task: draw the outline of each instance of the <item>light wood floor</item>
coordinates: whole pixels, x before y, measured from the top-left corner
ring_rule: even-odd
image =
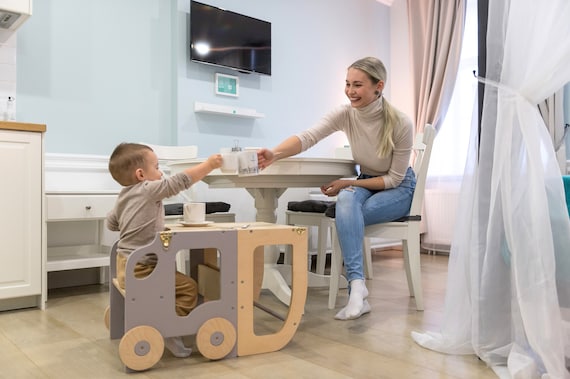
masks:
[[[118,355],[119,340],[110,340],[103,322],[103,314],[108,302],[108,288],[104,286],[88,286],[51,292],[46,312],[34,309],[0,313],[0,378],[118,378],[125,377],[148,378],[370,378],[496,378],[492,371],[474,356],[450,356],[423,349],[412,341],[410,332],[416,330],[437,330],[442,318],[448,257],[442,256],[422,255],[422,265],[425,305],[425,312],[416,312],[414,302],[409,296],[400,251],[385,251],[374,255],[374,280],[367,282],[370,293],[371,313],[353,321],[336,321],[332,317],[347,301],[346,290],[341,290],[336,310],[327,310],[327,291],[323,289],[309,289],[305,315],[297,333],[289,344],[278,352],[213,361],[206,360],[196,349],[190,358],[180,359],[165,351],[162,359],[153,369],[140,373],[126,374]],[[263,329],[275,328],[279,321],[261,311],[256,317]],[[262,300],[265,304],[280,307],[270,294],[264,292]],[[186,343],[191,346],[193,340],[187,338]]]

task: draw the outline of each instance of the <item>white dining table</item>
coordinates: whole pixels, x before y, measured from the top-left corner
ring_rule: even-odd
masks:
[[[258,174],[243,176],[231,173],[225,173],[218,169],[214,170],[202,180],[211,188],[245,188],[253,198],[256,211],[256,221],[274,223],[277,219],[276,211],[279,197],[289,188],[305,188],[318,187],[336,179],[357,176],[355,163],[352,159],[294,157],[278,160]],[[289,286],[278,269],[277,264],[280,252],[276,249],[266,249],[264,255],[264,271],[262,288],[270,290],[277,298],[285,304],[289,304],[291,294]],[[191,160],[179,160],[170,162],[171,173],[175,174],[205,161],[205,157]]]

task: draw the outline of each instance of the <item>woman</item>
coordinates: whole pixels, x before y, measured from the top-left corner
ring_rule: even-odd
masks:
[[[416,182],[415,175],[409,164],[413,140],[413,126],[410,119],[387,102],[382,95],[386,79],[386,68],[378,58],[366,57],[355,62],[347,68],[345,93],[351,103],[338,107],[322,119],[316,126],[288,138],[273,149],[259,149],[258,154],[259,167],[263,169],[277,160],[295,155],[308,149],[335,131],[342,131],[347,135],[355,162],[360,165],[360,174],[356,180],[339,179],[323,185],[320,190],[327,196],[338,196],[336,206],[336,228],[349,284],[349,302],[334,318],[342,320],[355,319],[372,310],[367,300],[368,292],[364,281],[363,258],[363,248],[364,226],[372,224],[393,221],[408,215]]]

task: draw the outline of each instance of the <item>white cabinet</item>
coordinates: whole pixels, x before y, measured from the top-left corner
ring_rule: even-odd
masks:
[[[32,10],[32,0],[0,0],[0,42],[7,42],[8,40],[19,27],[31,16]]]
[[[118,233],[111,232],[105,228],[106,214],[113,208],[120,187],[112,178],[108,171],[108,156],[77,154],[62,154],[46,153],[45,169],[46,234],[47,258],[45,269],[48,277],[47,284],[48,289],[106,282],[107,278],[110,246],[118,237]]]
[[[0,188],[0,272],[0,310],[37,306],[43,306],[43,298],[45,278],[42,268],[45,255],[44,230],[45,226],[43,208],[43,134],[46,125],[0,122],[0,170],[3,179]]]
[[[19,14],[27,15],[28,16],[32,14],[32,0],[0,0],[0,9],[8,11]]]
[[[105,243],[105,219],[108,212],[113,208],[116,198],[116,193],[62,192],[46,192],[46,217],[48,234],[47,249],[47,261],[46,268],[47,272],[109,266],[109,243]]]

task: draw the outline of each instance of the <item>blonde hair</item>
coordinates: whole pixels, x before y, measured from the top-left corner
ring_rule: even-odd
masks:
[[[135,184],[137,182],[135,172],[137,169],[142,167],[146,164],[147,153],[153,151],[149,146],[141,144],[131,143],[120,143],[114,150],[110,157],[108,167],[113,179],[123,186],[127,186]]]
[[[384,127],[380,132],[380,142],[377,154],[380,158],[388,155],[392,152],[394,147],[393,136],[393,131],[395,126],[399,121],[399,117],[396,109],[384,98],[382,98],[383,104]],[[387,72],[385,66],[379,59],[372,57],[366,57],[353,62],[348,68],[352,68],[360,70],[367,74],[371,81],[375,84],[381,81],[385,83],[387,78]],[[382,93],[378,93],[378,97],[382,96]]]

